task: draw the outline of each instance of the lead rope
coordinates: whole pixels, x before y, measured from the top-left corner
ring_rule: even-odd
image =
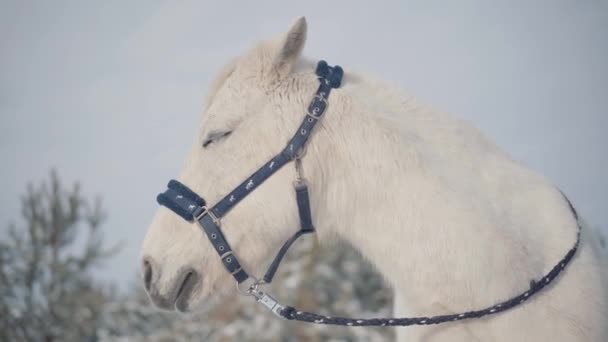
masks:
[[[557,264],[542,278],[538,281],[532,281],[528,290],[512,298],[483,309],[453,314],[448,314],[426,317],[382,318],[373,318],[369,319],[326,316],[315,313],[300,311],[293,307],[282,305],[273,297],[259,288],[262,282],[254,282],[246,292],[246,294],[255,297],[258,302],[278,316],[284,319],[319,324],[349,326],[397,326],[430,325],[481,317],[496,314],[510,309],[525,302],[555,280],[572,259],[576,252],[580,242],[581,226],[579,222],[577,213],[568,198],[564,196],[577,222],[577,235],[575,244]]]

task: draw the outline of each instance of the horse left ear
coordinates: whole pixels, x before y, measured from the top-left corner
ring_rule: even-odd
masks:
[[[279,39],[277,51],[273,61],[274,70],[280,75],[278,76],[282,78],[288,75],[299,58],[305,44],[307,31],[307,23],[305,17],[298,17],[293,23],[287,33],[286,33]]]

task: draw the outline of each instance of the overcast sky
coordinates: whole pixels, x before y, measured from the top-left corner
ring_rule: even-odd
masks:
[[[194,138],[203,96],[212,77],[224,63],[258,40],[283,32],[296,16],[307,15],[310,35],[304,54],[363,71],[388,80],[436,107],[470,120],[516,158],[549,177],[568,194],[584,217],[593,224],[607,228],[608,156],[608,1],[421,1],[365,2],[306,1],[290,4],[285,1],[216,2],[188,1],[0,1],[0,162],[0,226],[19,218],[19,198],[27,182],[44,180],[53,166],[66,181],[80,180],[86,194],[102,196],[110,217],[104,228],[107,240],[127,243],[121,254],[102,270],[100,277],[124,285],[134,279],[141,242],[156,207],[155,196],[171,177],[175,177]]]

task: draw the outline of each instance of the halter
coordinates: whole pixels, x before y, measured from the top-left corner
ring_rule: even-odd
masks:
[[[510,299],[484,309],[455,314],[426,317],[358,319],[326,316],[299,311],[292,307],[282,305],[269,294],[259,288],[260,286],[271,282],[284,256],[292,244],[302,235],[315,232],[312,217],[307,184],[301,173],[301,158],[307,142],[315,126],[322,117],[328,106],[328,98],[332,89],[340,87],[344,70],[339,66],[330,67],[324,60],[317,64],[316,73],[320,84],[306,112],[306,116],[297,131],[280,153],[276,155],[230,192],[212,207],[207,206],[206,201],[185,185],[176,180],[171,180],[166,191],[157,196],[158,203],[165,206],[188,222],[196,222],[204,231],[227,271],[236,280],[237,288],[242,294],[253,297],[265,307],[281,318],[313,323],[352,326],[400,326],[436,324],[493,314],[507,310],[524,302],[552,282],[571,260],[578,248],[580,237],[580,223],[578,227],[576,243],[552,270],[539,281],[532,281],[529,290]],[[249,275],[244,269],[220,229],[221,219],[235,206],[249,194],[290,161],[294,161],[297,177],[294,187],[300,223],[300,228],[280,249],[261,280]],[[249,279],[252,283],[244,290],[240,285]],[[566,198],[574,216],[578,219],[575,209]]]

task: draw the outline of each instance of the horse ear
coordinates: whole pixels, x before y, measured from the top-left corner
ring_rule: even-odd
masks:
[[[288,31],[279,39],[277,51],[273,61],[274,70],[278,73],[281,78],[288,75],[299,58],[305,44],[307,32],[307,23],[305,17],[298,17],[293,23]]]

